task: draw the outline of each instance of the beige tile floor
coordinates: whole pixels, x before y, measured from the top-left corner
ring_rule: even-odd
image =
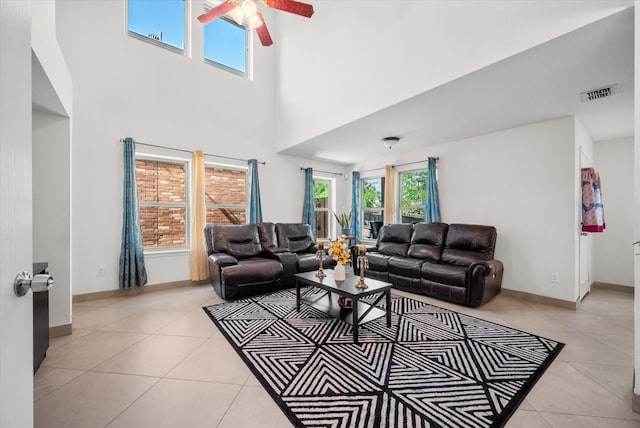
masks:
[[[202,306],[221,302],[209,285],[140,294],[136,296],[98,300],[73,305],[73,335],[52,339],[48,354],[34,379],[35,426],[40,428],[137,427],[290,427],[288,420],[202,310]],[[633,295],[624,292],[596,289],[583,300],[578,312],[525,302],[501,294],[480,309],[472,309],[417,296],[413,297],[492,321],[565,342],[566,347],[535,386],[509,421],[507,427],[545,427],[640,427],[640,415],[631,411],[633,364]]]

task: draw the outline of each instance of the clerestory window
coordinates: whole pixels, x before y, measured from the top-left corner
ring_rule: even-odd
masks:
[[[160,46],[179,53],[184,53],[185,41],[185,16],[186,6],[184,0],[128,0],[127,20],[128,22],[128,34],[132,37]]]
[[[207,63],[221,68],[236,74],[247,77],[248,75],[249,41],[249,33],[246,27],[235,23],[223,17],[216,20],[206,25],[204,29],[204,58]]]

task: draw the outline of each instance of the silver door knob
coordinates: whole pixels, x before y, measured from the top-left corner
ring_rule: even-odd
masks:
[[[50,289],[54,283],[53,277],[47,274],[39,274],[32,278],[28,272],[21,272],[16,277],[14,281],[14,293],[19,297],[26,295],[30,287],[34,292],[44,292]]]

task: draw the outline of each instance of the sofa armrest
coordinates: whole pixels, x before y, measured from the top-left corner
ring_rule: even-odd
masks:
[[[312,246],[301,252],[302,253],[312,253],[314,254],[318,252],[319,248],[318,248],[317,244],[313,244]],[[325,246],[324,248],[325,254],[327,254],[328,249],[326,245]]]
[[[467,305],[474,307],[486,302],[496,295],[500,292],[504,266],[500,260],[489,260],[480,262],[472,263],[467,270],[467,285],[469,289],[467,293]]]
[[[265,248],[263,249],[264,253],[268,256],[271,256],[277,254],[288,252],[288,249],[283,247],[279,247],[275,248]]]
[[[210,283],[216,292],[224,298],[225,294],[223,285],[222,274],[222,268],[226,266],[232,266],[238,264],[238,259],[226,253],[220,252],[214,252],[208,256],[207,262],[208,266]]]
[[[286,252],[268,253],[267,254],[268,257],[279,261],[282,266],[281,284],[283,288],[289,288],[295,286],[295,279],[294,275],[298,272],[298,261],[296,253]]]
[[[216,252],[209,255],[209,259],[213,264],[223,266],[234,265],[238,263],[238,259],[231,255],[226,253]]]
[[[503,270],[503,265],[501,261],[497,260],[487,260],[489,261],[476,262],[471,264],[468,269],[468,274],[472,277],[476,275],[488,276],[495,277],[500,274]]]

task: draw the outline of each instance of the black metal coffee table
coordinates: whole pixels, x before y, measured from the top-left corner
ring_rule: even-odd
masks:
[[[295,274],[296,282],[296,293],[297,297],[296,308],[299,312],[301,301],[348,323],[353,325],[353,335],[354,343],[358,343],[358,329],[360,325],[386,315],[387,327],[391,327],[391,284],[377,280],[367,278],[365,282],[369,288],[363,289],[355,288],[360,278],[348,272],[344,281],[336,281],[333,270],[324,270],[327,276],[323,278],[318,278],[315,271]],[[301,295],[301,285],[320,288],[328,292],[324,294]],[[353,306],[351,310],[344,310],[339,306],[338,301],[339,295],[353,299]],[[380,294],[374,302],[370,304],[360,301],[361,299],[378,293]],[[386,310],[376,306],[386,297]]]

